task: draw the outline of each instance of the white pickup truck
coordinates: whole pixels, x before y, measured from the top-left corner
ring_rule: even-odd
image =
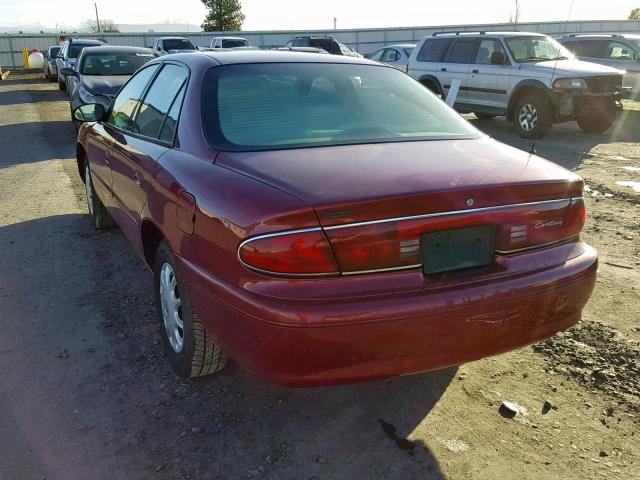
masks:
[[[251,47],[250,43],[245,38],[239,37],[214,37],[211,42],[210,47],[215,49],[222,48],[228,48]]]

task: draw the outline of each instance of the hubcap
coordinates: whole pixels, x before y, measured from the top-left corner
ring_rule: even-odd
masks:
[[[91,177],[90,170],[88,164],[85,167],[85,188],[89,212],[92,216],[94,212],[93,209],[93,198],[91,184]]]
[[[168,340],[173,350],[177,353],[182,351],[184,339],[181,302],[180,295],[177,283],[177,279],[172,268],[168,263],[163,263],[160,274],[160,298],[163,320]]]
[[[519,113],[518,120],[520,125],[522,129],[526,131],[530,131],[534,130],[537,124],[538,118],[538,114],[536,109],[534,105],[530,104],[524,104]]]

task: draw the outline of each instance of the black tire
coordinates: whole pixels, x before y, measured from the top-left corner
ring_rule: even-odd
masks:
[[[516,103],[513,115],[514,128],[521,137],[530,139],[543,137],[551,128],[553,123],[553,107],[549,99],[542,94],[538,93],[529,93],[522,96]],[[530,113],[532,117],[528,119],[522,116]],[[528,122],[529,128],[524,127]]]
[[[158,319],[160,331],[166,353],[173,368],[177,374],[185,378],[193,378],[212,374],[220,371],[225,368],[228,359],[200,321],[197,313],[192,305],[188,291],[169,247],[166,242],[162,242],[158,248],[155,256],[154,279],[154,285]],[[176,282],[173,291],[174,296],[180,300],[179,312],[183,327],[175,331],[182,330],[182,343],[179,351],[173,346],[169,339],[168,329],[165,324],[161,291],[161,277],[168,272],[164,269],[167,265]]]
[[[117,225],[98,196],[94,188],[88,161],[85,164],[85,174],[84,178],[88,209],[94,226],[98,230],[104,230],[116,227]]]
[[[601,133],[609,129],[615,121],[616,113],[614,109],[605,109],[604,111],[588,116],[577,118],[577,122],[582,131],[589,134],[594,134]]]
[[[66,89],[66,87],[65,83],[61,81],[59,77],[58,76],[57,82],[58,80],[58,86],[59,90],[63,90],[62,91]]]
[[[493,120],[497,115],[490,114],[479,112],[474,112],[474,114],[478,119],[483,120]]]

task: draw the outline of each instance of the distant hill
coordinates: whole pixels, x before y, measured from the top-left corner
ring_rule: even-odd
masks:
[[[118,24],[120,31],[124,33],[145,32],[201,32],[202,30],[199,25],[180,23],[167,23],[143,24]],[[58,27],[58,29],[53,25],[32,24],[28,25],[0,25],[0,34],[5,33],[10,33],[15,34],[21,31],[26,34],[31,34],[43,32],[46,33],[56,33],[63,31],[70,33],[76,32],[79,33],[87,33],[87,28],[81,25]]]

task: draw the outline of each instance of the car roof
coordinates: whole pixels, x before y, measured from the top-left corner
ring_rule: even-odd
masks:
[[[166,36],[162,37],[158,37],[157,40],[189,40],[185,37],[173,36]]]
[[[228,39],[239,40],[246,40],[246,38],[237,36],[218,36],[213,38],[217,38]]]
[[[320,55],[316,53],[310,53],[295,51],[267,50],[237,50],[219,51],[216,50],[212,51],[196,51],[192,53],[179,53],[165,56],[161,58],[168,60],[173,59],[181,61],[185,63],[197,62],[206,59],[213,61],[221,65],[238,64],[269,63],[336,63],[373,65],[380,66],[379,63],[364,59],[350,56],[326,55]]]
[[[98,52],[107,54],[112,53],[137,53],[154,54],[153,50],[148,48],[141,47],[121,46],[102,45],[98,46],[86,47],[83,51],[85,54],[88,53]]]
[[[571,39],[573,40],[601,38],[619,38],[632,39],[636,40],[640,39],[640,34],[616,33],[590,33],[588,34],[568,34],[560,37],[562,40]]]
[[[408,43],[404,44],[396,44],[388,45],[381,48],[415,48],[416,46],[416,44],[411,43]]]
[[[533,36],[546,37],[547,35],[542,33],[532,32],[510,31],[491,31],[475,32],[471,31],[467,32],[463,31],[457,32],[435,32],[435,34],[428,35],[427,38],[453,37],[466,38],[474,38],[476,37],[481,38],[487,36],[513,37],[524,36],[529,37]]]

